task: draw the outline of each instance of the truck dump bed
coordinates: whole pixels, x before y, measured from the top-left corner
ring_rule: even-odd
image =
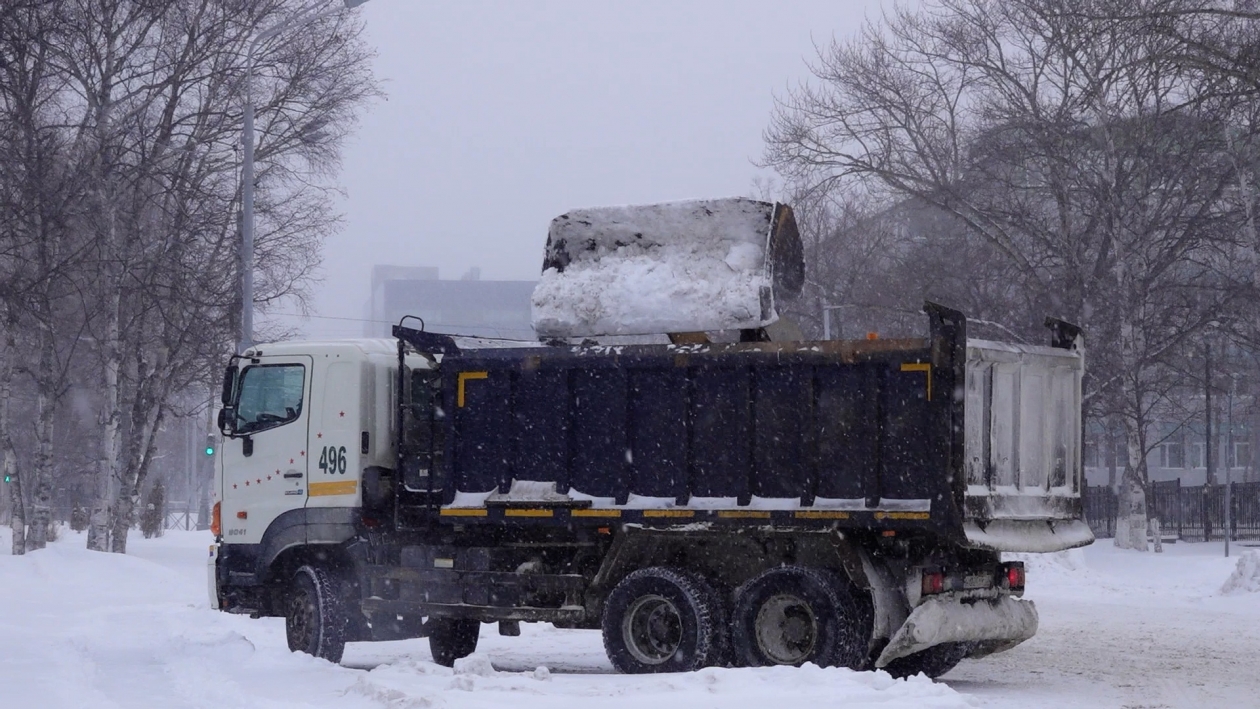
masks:
[[[585,346],[458,351],[434,335],[399,329],[399,335],[421,350],[435,347],[446,352],[437,369],[441,394],[433,456],[416,446],[401,445],[404,489],[426,508],[412,510],[412,518],[461,517],[471,521],[572,522],[713,523],[915,527],[966,543],[992,519],[1071,521],[1079,515],[1079,353],[1064,350],[1012,353],[987,344],[967,349],[962,314],[931,306],[931,336],[925,340],[629,346]],[[1003,417],[1010,407],[1005,384],[1008,364],[1028,382],[1041,381],[1020,357],[1066,363],[1044,391],[1027,384],[1023,422],[1042,404],[1058,414],[1040,418],[1045,432],[1038,438],[1027,424],[1010,438]],[[1011,478],[1010,440],[1019,440],[1019,465],[1041,467]],[[988,425],[972,424],[971,409],[987,415]],[[986,447],[971,435],[990,436],[997,443]],[[1031,491],[1036,503],[1021,504]],[[989,546],[980,531],[977,545]]]
[[[1081,492],[1081,383],[1084,365],[1076,330],[1057,322],[1056,347],[1041,347],[973,340],[967,342],[965,411],[966,533],[972,544],[1000,551],[1051,551],[1089,543],[1093,537],[1083,519]]]

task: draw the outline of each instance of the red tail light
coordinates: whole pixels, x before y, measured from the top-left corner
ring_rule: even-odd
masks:
[[[929,595],[943,593],[945,584],[945,576],[942,572],[924,570],[922,577],[922,584],[921,589],[922,595]]]
[[[1020,592],[1024,591],[1026,576],[1023,562],[1009,562],[1004,565],[1004,576],[1005,584],[1009,590],[1016,592]]]
[[[213,507],[211,517],[210,530],[216,537],[221,536],[221,502],[216,502]]]

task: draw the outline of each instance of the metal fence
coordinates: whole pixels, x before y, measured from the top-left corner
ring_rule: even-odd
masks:
[[[1224,539],[1226,485],[1182,486],[1180,480],[1152,483],[1149,514],[1153,517],[1158,517],[1164,534],[1175,534],[1179,539],[1205,541]],[[1232,539],[1253,540],[1260,539],[1260,482],[1232,483],[1230,492],[1232,512]],[[1086,488],[1084,503],[1086,518],[1096,537],[1114,537],[1118,506],[1116,493],[1108,486],[1092,486]]]

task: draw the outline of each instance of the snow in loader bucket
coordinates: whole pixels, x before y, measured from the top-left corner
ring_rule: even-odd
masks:
[[[573,210],[554,219],[550,226],[542,276],[532,296],[532,322],[539,338],[632,335],[764,328],[778,319],[777,305],[799,294],[804,278],[803,252],[792,210],[786,205],[740,198],[732,198]]]

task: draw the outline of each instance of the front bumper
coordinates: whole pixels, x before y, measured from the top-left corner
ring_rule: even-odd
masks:
[[[216,569],[219,546],[216,544],[209,546],[209,555],[207,563],[207,572],[208,588],[210,607],[217,610],[220,608]]]
[[[1032,637],[1038,628],[1038,616],[1034,603],[1003,595],[995,597],[963,600],[952,593],[931,598],[916,607],[890,641],[876,661],[875,666],[881,668],[895,660],[943,643],[964,642],[973,646],[969,656],[977,657],[1009,649]]]

